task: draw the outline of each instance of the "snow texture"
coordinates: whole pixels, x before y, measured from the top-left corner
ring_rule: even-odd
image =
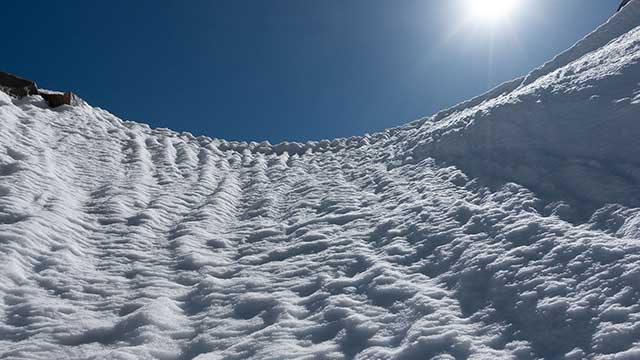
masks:
[[[506,359],[640,359],[640,45],[640,1],[636,0],[575,46],[527,76],[505,84],[484,95],[420,121],[369,136],[318,142],[282,144],[229,142],[122,121],[106,111],[85,105],[50,109],[39,95],[16,100],[0,92],[0,359]]]

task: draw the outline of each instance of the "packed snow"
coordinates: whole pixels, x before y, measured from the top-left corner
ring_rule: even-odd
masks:
[[[50,109],[39,95],[16,100],[0,91],[0,359],[640,359],[640,1],[635,0],[575,46],[533,72],[456,107],[402,127],[367,136],[318,142],[281,144],[229,142],[127,122],[87,104]]]

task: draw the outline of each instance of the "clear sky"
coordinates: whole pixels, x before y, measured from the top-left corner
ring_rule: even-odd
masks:
[[[92,105],[102,107],[125,119],[218,138],[253,141],[312,140],[360,135],[407,123],[453,105],[531,70],[574,43],[608,18],[615,10],[620,0],[519,0],[516,9],[498,19],[484,19],[491,14],[478,15],[473,3],[486,0],[134,0],[90,1],[82,0],[46,1],[6,1],[0,14],[0,29],[3,35],[0,69],[37,81],[41,88],[75,91]]]

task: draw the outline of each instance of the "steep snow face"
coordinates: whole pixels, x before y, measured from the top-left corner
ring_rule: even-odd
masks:
[[[636,359],[640,357],[640,215],[638,200],[640,115],[640,31],[637,26],[640,1],[633,1],[607,24],[623,31],[596,30],[597,46],[576,52],[509,86],[426,120],[371,136],[303,144],[232,143],[124,122],[105,111],[87,105],[49,109],[38,96],[17,100],[0,94],[0,359],[149,359],[554,359]],[[589,221],[577,222],[576,212],[596,209]]]
[[[506,84],[472,102],[467,107],[441,113],[424,122],[421,143],[413,149],[415,158],[434,157],[458,165],[469,174],[514,181],[527,186],[546,199],[568,201],[574,208],[572,220],[588,217],[596,209],[607,203],[618,203],[635,207],[640,206],[640,173],[638,169],[640,162],[640,142],[638,138],[638,106],[640,102],[640,22],[640,4],[635,0],[618,15],[570,49],[523,79]]]

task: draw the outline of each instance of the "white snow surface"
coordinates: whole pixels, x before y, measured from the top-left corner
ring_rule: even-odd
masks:
[[[412,124],[372,135],[329,141],[281,144],[228,142],[122,121],[106,111],[86,105],[50,109],[38,95],[17,100],[0,92],[0,359],[640,359],[640,29],[640,1],[636,0],[575,46],[527,76],[507,83],[480,97]]]

